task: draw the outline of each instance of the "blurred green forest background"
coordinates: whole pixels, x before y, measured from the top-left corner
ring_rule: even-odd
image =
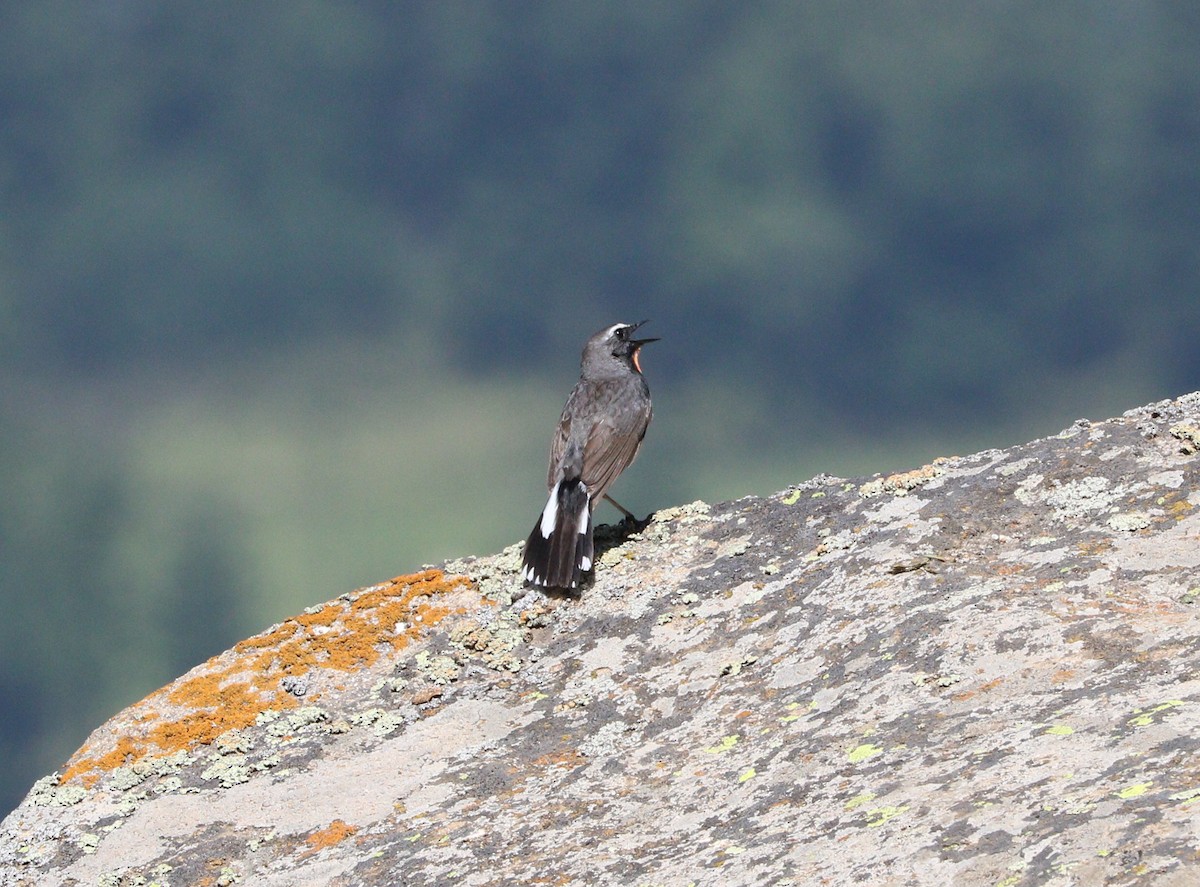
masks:
[[[0,813],[70,754],[103,719],[239,639],[334,595],[450,556],[493,552],[524,537],[542,504],[548,441],[588,334],[615,321],[651,318],[645,362],[657,413],[641,458],[613,492],[635,511],[771,491],[823,471],[844,475],[910,468],[936,456],[1017,442],[1200,386],[1200,5],[1165,2],[582,2],[177,2],[50,0],[0,4],[0,708]]]

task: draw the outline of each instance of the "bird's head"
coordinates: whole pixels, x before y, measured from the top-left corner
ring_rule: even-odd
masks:
[[[634,333],[647,322],[645,320],[634,324],[618,323],[596,333],[588,342],[584,350],[583,361],[586,368],[590,360],[596,363],[613,360],[640,373],[641,369],[639,355],[641,347],[651,342],[658,341],[658,338],[635,338]]]

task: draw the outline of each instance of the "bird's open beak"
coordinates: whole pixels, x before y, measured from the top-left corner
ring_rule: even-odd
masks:
[[[631,359],[635,369],[640,373],[643,371],[640,365],[640,350],[643,345],[660,340],[657,336],[653,338],[637,339],[629,339],[628,342],[632,346]],[[629,333],[633,332],[649,321],[645,320],[632,325]]]
[[[639,348],[643,345],[652,342],[661,340],[657,337],[652,338],[638,339],[628,339],[629,343]],[[644,320],[631,325],[629,332],[631,334],[646,323],[650,321]]]

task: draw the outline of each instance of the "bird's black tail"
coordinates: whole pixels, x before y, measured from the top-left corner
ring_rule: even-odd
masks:
[[[551,491],[542,514],[527,540],[523,560],[523,575],[526,584],[548,588],[578,588],[582,574],[591,570],[594,552],[590,503],[587,488],[579,478],[558,481]]]

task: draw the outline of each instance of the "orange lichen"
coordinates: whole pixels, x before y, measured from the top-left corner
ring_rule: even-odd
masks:
[[[571,882],[572,878],[564,873],[557,876],[547,876],[533,877],[529,878],[529,883],[534,884],[545,884],[554,885],[554,887],[561,887]]]
[[[305,839],[305,843],[309,848],[304,855],[311,855],[324,849],[335,846],[354,834],[359,830],[359,826],[350,825],[340,819],[335,819],[330,825],[323,829],[318,830],[308,835]]]
[[[312,613],[303,613],[294,618],[294,621],[307,627],[318,626],[332,626],[342,614],[343,608],[334,603],[327,605]]]
[[[140,757],[141,747],[132,738],[123,736],[117,740],[116,745],[107,753],[91,760],[95,762],[93,766],[82,768],[69,768],[63,775],[60,781],[64,783],[73,776],[84,771],[93,769],[107,771],[123,765],[130,760]],[[82,781],[85,786],[90,788],[99,779],[99,773],[91,772],[84,775]]]
[[[574,748],[545,754],[535,759],[532,763],[535,767],[544,768],[558,767],[568,769],[573,769],[587,763],[586,759]]]
[[[374,664],[388,647],[396,652],[448,616],[463,612],[462,608],[430,602],[432,598],[471,587],[465,577],[447,577],[439,570],[430,570],[404,576],[288,620],[234,646],[232,652],[212,659],[190,674],[148,696],[130,713],[140,735],[122,735],[107,752],[95,753],[88,744],[76,752],[59,781],[63,783],[80,776],[85,785],[94,784],[99,774],[149,755],[161,756],[211,743],[226,732],[252,726],[263,711],[296,708],[298,700],[281,688],[281,680],[317,669],[350,671]]]
[[[1004,678],[996,678],[982,684],[978,687],[972,690],[965,691],[955,694],[952,698],[956,701],[965,701],[971,699],[980,694],[985,693],[999,686],[1004,682]]]

